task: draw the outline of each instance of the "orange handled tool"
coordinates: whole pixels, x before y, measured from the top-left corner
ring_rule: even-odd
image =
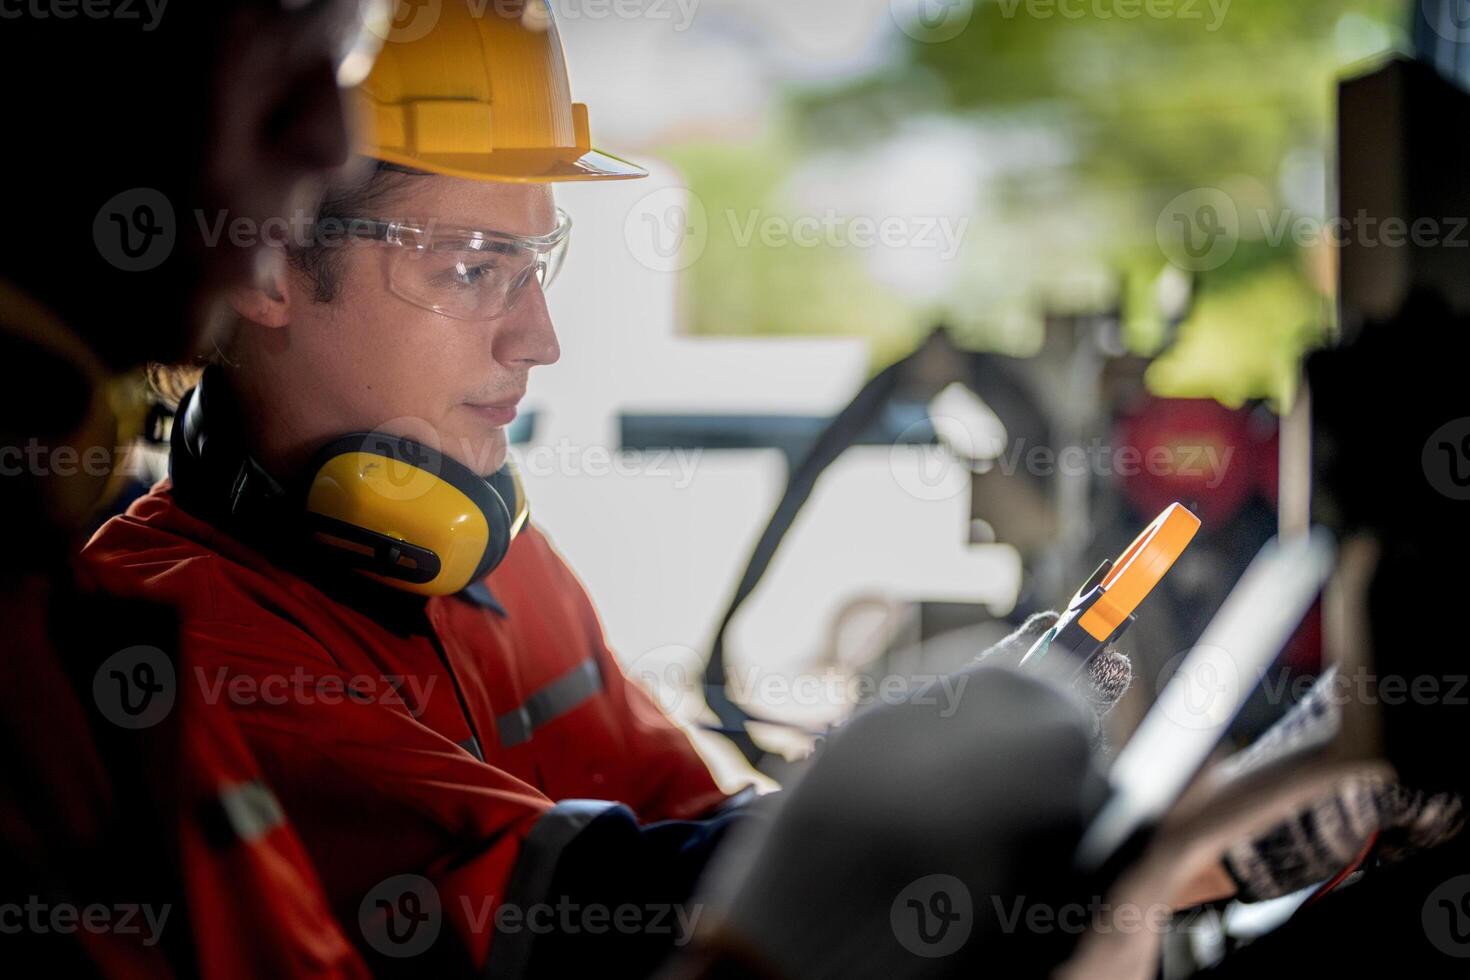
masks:
[[[1055,626],[1040,638],[1022,660],[1022,665],[1045,656],[1054,646],[1065,649],[1084,665],[1122,634],[1135,619],[1134,611],[1160,581],[1193,539],[1201,524],[1200,519],[1178,502],[1164,510],[1134,541],[1116,561],[1106,560],[1074,596]]]

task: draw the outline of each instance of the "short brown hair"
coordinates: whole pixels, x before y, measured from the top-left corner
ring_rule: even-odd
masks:
[[[351,179],[328,183],[317,205],[312,226],[314,230],[310,242],[288,244],[288,256],[291,264],[313,281],[313,299],[326,304],[335,300],[341,281],[340,249],[322,240],[320,229],[341,229],[355,220],[383,217],[376,213],[395,192],[413,177],[426,176],[425,172],[385,161],[373,159],[369,170]]]
[[[426,172],[371,158],[366,169],[358,168],[327,183],[317,202],[310,226],[313,230],[309,239],[287,243],[288,263],[311,280],[314,301],[329,304],[336,299],[341,285],[342,261],[339,248],[322,239],[319,229],[345,227],[351,220],[380,217],[375,213],[410,177],[425,176]],[[225,344],[198,356],[191,363],[176,365],[152,364],[148,365],[148,380],[158,395],[175,404],[194,386],[205,366],[228,360],[228,337]]]

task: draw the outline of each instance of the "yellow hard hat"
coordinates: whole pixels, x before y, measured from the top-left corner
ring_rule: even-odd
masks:
[[[378,159],[445,175],[477,180],[539,182],[637,178],[648,175],[642,167],[592,148],[586,105],[572,102],[562,43],[547,0],[486,0],[481,4],[458,0],[433,0],[416,6],[400,5],[398,11],[411,10],[405,21],[394,23],[371,73],[358,89],[364,154]]]

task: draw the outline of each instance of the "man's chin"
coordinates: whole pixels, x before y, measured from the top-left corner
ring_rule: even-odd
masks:
[[[508,456],[508,439],[503,429],[497,429],[493,434],[464,440],[462,444],[465,450],[462,456],[458,451],[452,452],[465,465],[482,477],[489,477],[499,470],[504,464]]]

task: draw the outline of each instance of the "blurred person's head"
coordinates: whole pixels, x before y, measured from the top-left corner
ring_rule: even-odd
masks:
[[[4,242],[0,247],[0,279],[10,280],[56,312],[108,367],[119,370],[152,359],[176,359],[197,349],[222,291],[251,281],[271,219],[285,215],[303,178],[319,176],[348,158],[349,139],[340,84],[362,77],[373,49],[365,17],[387,9],[367,0],[210,0],[202,3],[35,7],[7,15],[0,29],[0,80],[8,96],[7,147],[13,169]]]

